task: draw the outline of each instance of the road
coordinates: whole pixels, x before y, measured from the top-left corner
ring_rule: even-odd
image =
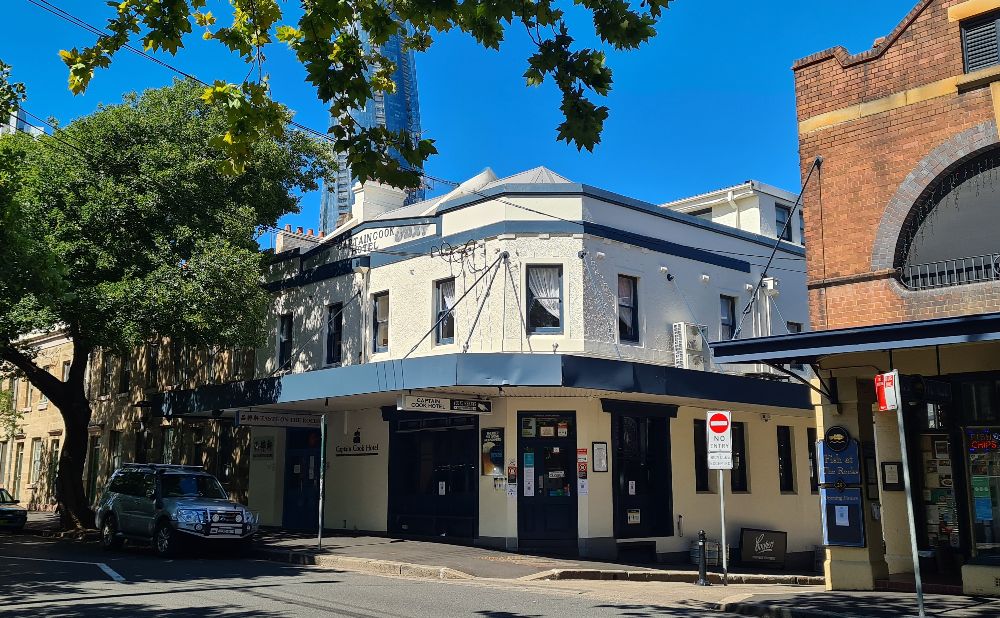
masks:
[[[187,617],[243,616],[247,617],[340,616],[355,618],[392,617],[397,618],[478,616],[492,618],[567,616],[578,618],[617,616],[726,616],[711,609],[716,601],[750,593],[754,587],[701,588],[687,584],[620,582],[527,582],[492,580],[442,581],[376,576],[254,560],[197,555],[168,560],[158,559],[146,548],[131,548],[107,553],[94,544],[46,539],[31,536],[0,534],[0,616],[65,617],[69,616]]]

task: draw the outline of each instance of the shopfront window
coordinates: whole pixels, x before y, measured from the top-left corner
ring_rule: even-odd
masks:
[[[970,427],[965,430],[966,444],[969,460],[969,491],[973,522],[972,537],[975,556],[980,557],[988,556],[1000,558],[1000,428]]]

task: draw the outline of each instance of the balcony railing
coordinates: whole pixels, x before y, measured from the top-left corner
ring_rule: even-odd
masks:
[[[1000,281],[1000,252],[978,256],[952,259],[922,264],[907,265],[900,268],[899,278],[903,285],[912,290],[924,290],[955,286],[987,281]]]

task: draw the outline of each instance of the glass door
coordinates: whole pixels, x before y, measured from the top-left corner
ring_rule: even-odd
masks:
[[[520,414],[518,478],[518,527],[519,549],[535,549],[575,554],[577,537],[576,452],[575,419],[572,413],[553,414]]]

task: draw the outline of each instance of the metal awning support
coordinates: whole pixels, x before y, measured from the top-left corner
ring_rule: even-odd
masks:
[[[783,366],[766,361],[760,361],[765,365],[786,375],[806,386],[811,390],[826,398],[832,403],[837,404],[837,396],[835,390],[831,388],[832,384],[826,384],[820,375],[815,364],[809,364],[820,383],[820,387],[818,387],[798,374],[787,369]]]

